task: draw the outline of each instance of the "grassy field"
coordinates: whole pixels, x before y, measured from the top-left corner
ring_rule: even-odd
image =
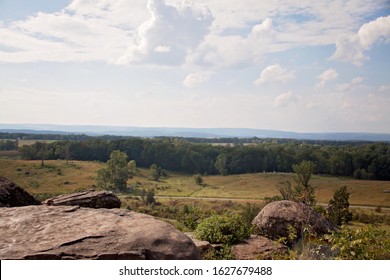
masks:
[[[218,198],[256,200],[261,200],[267,197],[278,195],[276,184],[292,179],[293,174],[267,173],[248,174],[225,176],[203,176],[204,186],[197,185],[192,175],[168,172],[168,177],[156,182],[148,179],[148,169],[139,168],[138,175],[128,181],[128,185],[134,188],[145,189],[154,189],[157,196],[174,197],[209,198]],[[33,194],[56,194],[69,193],[79,190],[92,189],[96,183],[96,171],[104,166],[104,163],[94,162],[73,161],[68,164],[63,160],[45,161],[45,166],[42,167],[40,161],[35,161],[0,159],[0,175],[9,178]],[[390,193],[385,193],[384,190],[390,190],[390,181],[369,181],[355,180],[351,178],[342,178],[330,176],[313,176],[311,184],[316,187],[317,200],[321,203],[327,203],[332,197],[335,190],[342,185],[346,185],[350,193],[350,204],[359,205],[390,207]]]

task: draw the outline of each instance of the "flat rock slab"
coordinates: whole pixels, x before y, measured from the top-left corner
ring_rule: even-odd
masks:
[[[88,190],[90,191],[85,191],[66,195],[62,195],[51,198],[43,202],[43,204],[56,206],[60,205],[67,206],[73,206],[77,205],[82,207],[95,208],[120,208],[121,202],[119,198],[116,195],[109,191],[102,191]]]
[[[151,216],[120,209],[103,209],[81,208],[77,206],[27,206],[12,208],[0,208],[0,259],[152,259],[156,260],[171,259],[200,259],[199,251],[189,237],[167,223],[157,220]]]
[[[236,245],[232,245],[232,251],[234,255],[237,260],[254,260],[258,259],[267,260],[273,259],[273,254],[282,254],[287,252],[288,247],[262,236],[252,235],[248,239]]]
[[[4,177],[0,176],[0,207],[15,207],[33,205],[37,205],[41,204],[40,202],[22,188],[13,182]]]

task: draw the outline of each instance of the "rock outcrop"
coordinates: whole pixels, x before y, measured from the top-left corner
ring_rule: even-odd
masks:
[[[151,259],[155,260],[172,259],[200,259],[200,253],[190,238],[167,223],[157,220],[151,216],[120,209],[99,209],[83,208],[76,206],[62,206],[52,207],[44,206],[30,206],[10,208],[0,208],[0,259]]]
[[[299,238],[303,229],[307,228],[316,233],[321,235],[335,229],[335,226],[333,225],[319,214],[306,205],[291,201],[284,200],[282,201],[276,201],[266,205],[254,219],[252,222],[260,230],[262,234],[273,239],[277,239],[281,237],[289,238],[289,227],[292,226],[296,229],[296,238]],[[287,240],[292,243],[296,240]]]
[[[109,208],[107,209],[116,208],[120,208],[121,202],[119,198],[116,195],[109,191],[99,191],[91,190],[87,191],[65,195],[62,195],[51,198],[43,202],[43,204],[55,206],[60,206],[58,205],[67,206],[76,206],[92,208]]]
[[[13,182],[4,177],[0,176],[0,207],[15,207],[33,205],[37,205],[41,204],[40,202],[22,188]]]
[[[253,260],[257,259],[268,260],[272,259],[274,254],[279,254],[277,255],[283,254],[287,252],[288,247],[262,236],[255,235],[251,235],[249,238],[238,244],[232,246],[232,252],[237,260]]]
[[[212,244],[211,244],[207,241],[200,240],[195,238],[191,232],[186,232],[188,233],[185,233],[194,243],[196,247],[197,247],[201,254],[205,253],[210,250],[213,250],[214,248]]]

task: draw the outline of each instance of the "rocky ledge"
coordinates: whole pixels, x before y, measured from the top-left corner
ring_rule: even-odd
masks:
[[[11,208],[0,208],[0,259],[142,259],[162,260],[167,259],[183,260],[188,259],[200,259],[199,251],[189,237],[179,231],[172,226],[147,215],[119,209],[102,209],[82,208],[78,206],[26,206]]]

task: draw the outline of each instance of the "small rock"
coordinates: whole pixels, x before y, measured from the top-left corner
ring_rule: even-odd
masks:
[[[61,205],[74,206],[76,205],[81,207],[94,208],[120,208],[121,202],[116,195],[109,191],[99,191],[91,190],[87,191],[65,195],[61,195],[56,197],[50,198],[42,203],[51,206],[57,206]]]

